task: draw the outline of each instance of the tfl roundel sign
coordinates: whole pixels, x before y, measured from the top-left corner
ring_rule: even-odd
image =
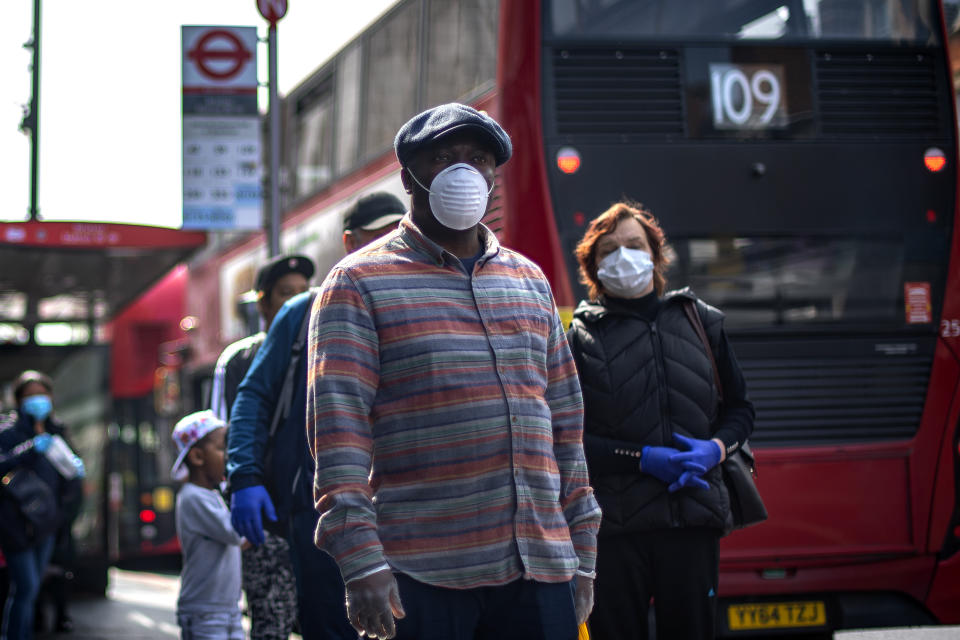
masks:
[[[248,61],[252,59],[253,55],[234,32],[224,29],[211,29],[202,35],[188,52],[187,56],[197,67],[202,74],[213,80],[228,80],[238,75]]]
[[[257,67],[256,62],[257,36],[255,27],[219,27],[183,26],[182,30],[183,36],[183,85],[184,89],[201,88],[212,88],[236,90],[257,90]]]
[[[287,0],[257,0],[258,9],[261,15],[269,22],[273,24],[283,18],[287,10]]]

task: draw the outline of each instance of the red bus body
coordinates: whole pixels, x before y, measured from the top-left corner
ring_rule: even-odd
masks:
[[[915,437],[898,442],[781,448],[755,446],[759,475],[758,483],[770,514],[766,523],[730,534],[721,543],[720,595],[727,598],[772,596],[781,601],[802,594],[887,592],[906,595],[943,623],[960,624],[960,523],[958,519],[960,388],[960,337],[952,328],[960,314],[960,211],[954,209],[953,233],[940,329],[922,417]],[[543,84],[539,45],[542,20],[539,2],[506,2],[502,4],[498,96],[500,121],[511,134],[515,147],[515,159],[504,167],[505,209],[510,212],[504,241],[535,259],[551,278],[559,305],[574,304],[553,215],[554,205],[546,185],[547,162],[543,137],[540,88]],[[956,151],[953,147],[949,170],[957,172]]]
[[[171,459],[177,455],[170,437],[173,425],[182,414],[193,410],[185,407],[179,389],[179,362],[175,352],[186,336],[181,324],[185,311],[188,270],[181,264],[110,321],[110,395],[112,402],[112,421],[120,431],[119,443],[113,442],[108,472],[121,480],[122,492],[118,496],[108,479],[108,507],[111,513],[107,521],[110,555],[117,561],[132,561],[144,556],[179,556],[180,549],[175,529],[173,497],[177,487],[170,479]],[[124,437],[124,428],[134,428],[134,438]]]

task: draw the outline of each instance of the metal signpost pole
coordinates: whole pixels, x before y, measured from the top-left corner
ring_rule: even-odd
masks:
[[[267,235],[269,257],[280,254],[280,234],[282,213],[280,202],[279,168],[280,164],[280,109],[277,76],[278,55],[277,38],[277,23],[287,12],[287,0],[257,0],[258,11],[269,22],[268,39],[269,101],[269,127],[270,141],[269,162],[270,166],[269,183],[269,222],[264,224]]]
[[[30,106],[29,121],[31,141],[30,205],[29,214],[29,220],[34,221],[39,219],[38,200],[39,133],[40,79],[41,14],[40,0],[34,0],[34,31],[32,41],[32,94]]]
[[[270,258],[280,254],[280,223],[282,215],[280,207],[279,181],[280,147],[280,114],[277,81],[277,29],[275,21],[271,21],[268,32],[269,101],[269,133],[270,137],[269,152],[269,210],[268,245]]]

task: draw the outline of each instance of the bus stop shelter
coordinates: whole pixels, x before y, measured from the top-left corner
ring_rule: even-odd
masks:
[[[206,244],[206,233],[136,225],[107,223],[26,221],[22,222],[0,222],[0,383],[8,382],[25,368],[52,371],[59,361],[74,349],[106,340],[104,325],[118,312],[135,300],[179,263],[187,259]]]

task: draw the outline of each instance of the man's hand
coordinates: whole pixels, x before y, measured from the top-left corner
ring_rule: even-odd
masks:
[[[231,519],[234,529],[256,547],[264,542],[263,526],[261,516],[262,510],[272,522],[277,520],[273,504],[264,486],[256,485],[237,490],[231,495]]]
[[[574,597],[575,609],[575,613],[578,626],[584,623],[590,615],[594,605],[594,579],[578,574],[575,578],[575,593]]]
[[[396,633],[395,619],[405,617],[396,580],[392,572],[388,568],[362,578],[349,581],[346,585],[346,608],[349,622],[360,635],[366,635],[372,638],[389,639],[394,637]]]

